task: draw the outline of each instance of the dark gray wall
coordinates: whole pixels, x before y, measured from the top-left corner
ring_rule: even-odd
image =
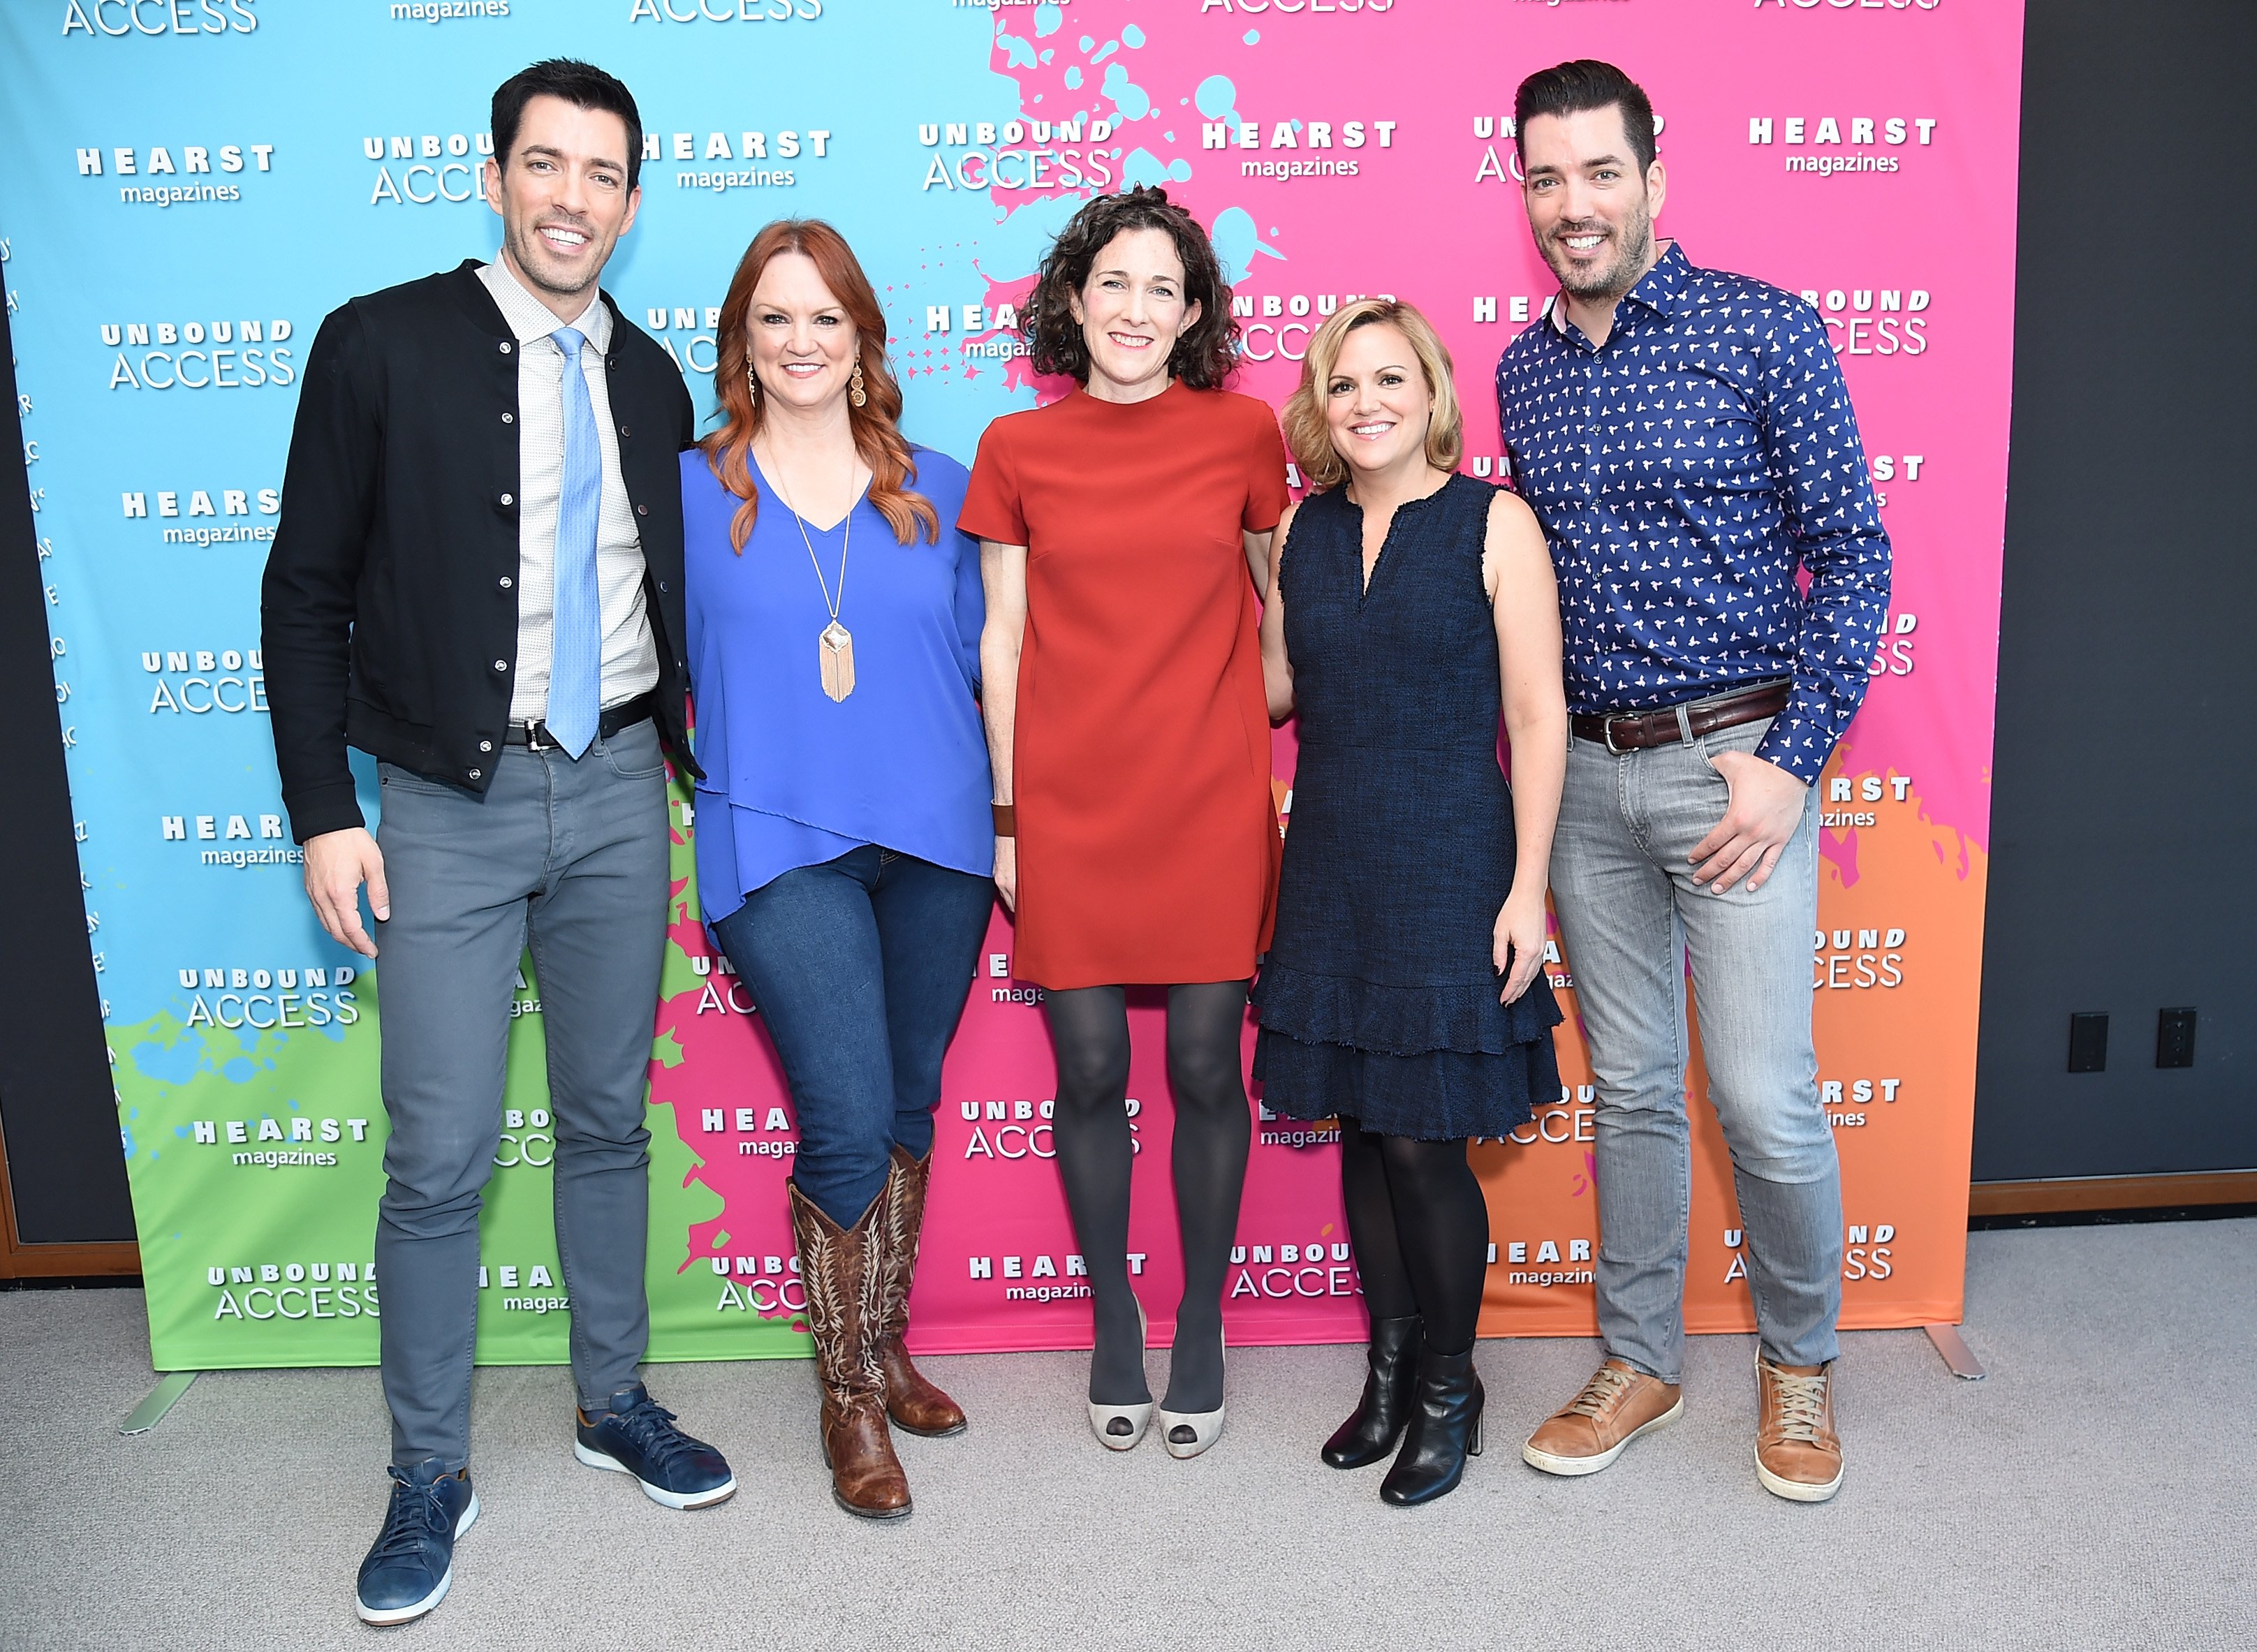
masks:
[[[1974,1168],[1977,1181],[2257,1167],[2257,219],[2240,189],[2257,64],[2257,8],[2245,0],[2031,0],[2027,21],[2013,434]],[[2154,1067],[2157,1010],[2178,1005],[2200,1010],[2194,1068]],[[2070,1013],[2111,1014],[2107,1071],[2066,1072]]]
[[[132,1239],[134,1230],[81,889],[49,641],[48,604],[27,484],[12,479],[0,492],[0,769],[6,801],[0,808],[0,999],[8,1020],[0,1031],[0,1137],[4,1137],[18,1234],[26,1243]],[[11,453],[24,453],[12,353],[4,314],[0,314],[0,438]]]

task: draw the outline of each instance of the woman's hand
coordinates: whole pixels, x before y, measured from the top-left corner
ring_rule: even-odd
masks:
[[[995,841],[994,880],[1008,912],[1015,913],[1016,885],[1015,843],[1015,837],[998,837]]]
[[[1538,883],[1527,893],[1517,887],[1501,909],[1494,927],[1493,957],[1495,970],[1506,979],[1499,1001],[1509,1005],[1527,992],[1543,964],[1547,933],[1544,885]]]

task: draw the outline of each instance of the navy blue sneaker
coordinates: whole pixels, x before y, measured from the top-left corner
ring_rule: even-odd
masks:
[[[682,1511],[716,1505],[734,1494],[737,1486],[728,1465],[718,1451],[674,1427],[676,1415],[654,1403],[640,1383],[612,1394],[605,1408],[593,1413],[579,1409],[575,1453],[579,1462],[592,1467],[630,1474],[638,1479],[646,1495],[663,1506]]]
[[[435,1608],[445,1596],[451,1583],[451,1555],[456,1540],[475,1521],[479,1507],[466,1472],[447,1473],[440,1458],[433,1456],[409,1470],[387,1468],[394,1483],[384,1528],[359,1570],[356,1599],[357,1617],[372,1625],[395,1625],[418,1618]]]

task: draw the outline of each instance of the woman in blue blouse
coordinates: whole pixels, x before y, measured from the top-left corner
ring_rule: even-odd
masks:
[[[696,860],[705,922],[752,993],[780,1055],[795,1102],[800,1143],[789,1192],[822,1387],[821,1431],[836,1500],[852,1514],[880,1518],[908,1514],[911,1500],[887,1422],[923,1436],[961,1432],[964,1413],[914,1368],[902,1343],[929,1175],[944,1053],[959,1021],[993,902],[991,787],[976,696],[983,609],[976,542],[955,530],[968,474],[953,458],[906,442],[896,426],[902,399],[883,358],[887,323],[867,277],[838,232],[814,220],[763,229],[739,263],[720,314],[718,379],[724,425],[683,459],[690,665],[700,767]]]

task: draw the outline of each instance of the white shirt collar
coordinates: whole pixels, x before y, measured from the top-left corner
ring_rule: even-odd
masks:
[[[608,350],[612,329],[610,311],[601,301],[600,288],[591,293],[587,307],[573,322],[563,322],[520,281],[504,260],[499,259],[480,266],[478,274],[499,308],[516,339],[521,343],[546,338],[564,326],[570,325],[601,352]]]

